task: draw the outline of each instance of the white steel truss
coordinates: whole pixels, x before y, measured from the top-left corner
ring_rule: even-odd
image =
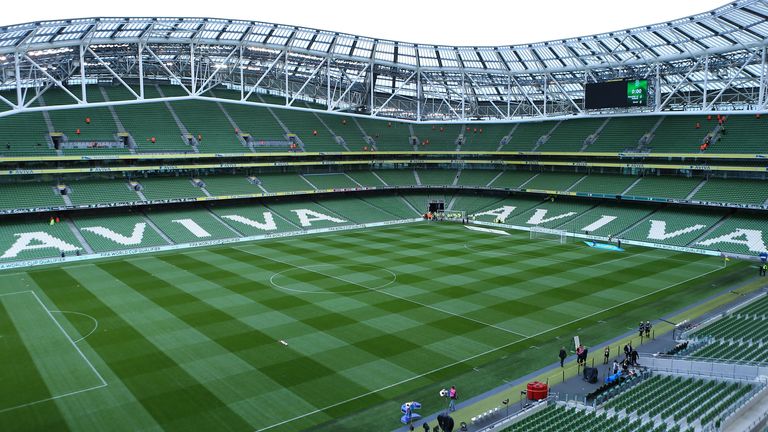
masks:
[[[301,108],[300,101],[324,107],[327,111],[419,121],[505,120],[549,117],[689,111],[726,112],[758,112],[768,108],[766,53],[768,42],[768,0],[738,0],[712,11],[663,23],[615,32],[532,44],[490,47],[447,47],[382,40],[305,28],[249,21],[187,18],[90,18],[0,27],[0,108],[0,117],[30,110],[52,109],[36,103],[49,88],[59,88],[72,99],[72,105],[90,104],[87,84],[112,83],[125,87],[134,99],[119,103],[143,102],[146,84],[176,85],[188,98],[211,98],[213,90],[224,88],[239,92],[241,103],[261,103],[263,95],[277,96],[287,106]],[[584,110],[584,85],[605,80],[641,78],[650,81],[648,106],[596,111]]]

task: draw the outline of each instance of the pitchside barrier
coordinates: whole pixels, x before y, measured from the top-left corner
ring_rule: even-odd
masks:
[[[639,241],[635,240],[621,239],[622,245],[633,245],[659,249],[698,254],[709,256],[716,256],[721,257],[725,255],[721,252],[708,250],[654,243]],[[528,227],[498,223],[478,221],[472,221],[471,223],[477,225],[493,227],[501,227],[514,230],[523,231],[540,231],[545,229],[537,227]],[[574,232],[557,230],[548,230],[551,231],[556,231],[558,236],[563,232],[565,236],[579,239],[609,242],[608,237],[583,234]],[[724,256],[754,260],[755,257],[746,255],[734,254],[729,253]]]
[[[102,258],[115,257],[145,253],[160,252],[201,247],[205,247],[269,239],[299,236],[367,228],[395,225],[418,222],[424,220],[421,218],[407,219],[332,227],[295,231],[265,234],[245,237],[210,240],[180,244],[150,247],[119,250],[75,256],[71,256],[4,263],[0,263],[0,270],[56,264],[97,259]]]

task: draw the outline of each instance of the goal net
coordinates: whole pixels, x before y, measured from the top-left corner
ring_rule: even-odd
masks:
[[[567,231],[563,230],[546,228],[540,227],[531,227],[529,232],[530,236],[530,239],[542,240],[557,241],[562,244],[567,243],[568,239]]]

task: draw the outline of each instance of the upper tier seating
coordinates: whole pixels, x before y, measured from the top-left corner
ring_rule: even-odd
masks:
[[[599,128],[606,120],[602,118],[597,118],[593,119],[583,119],[567,120],[560,122],[557,128],[553,131],[548,140],[537,149],[537,151],[561,151],[576,152],[581,151],[585,141],[588,137],[596,133]]]
[[[503,138],[507,136],[512,130],[515,125],[505,124],[492,124],[469,125],[465,125],[464,138],[464,143],[461,147],[461,151],[497,151]],[[471,131],[466,129],[471,127]]]
[[[591,152],[617,152],[632,151],[637,149],[640,139],[653,128],[653,127],[660,118],[655,116],[641,116],[637,117],[619,117],[611,118],[610,120],[601,131],[594,142],[587,147],[586,151]]]

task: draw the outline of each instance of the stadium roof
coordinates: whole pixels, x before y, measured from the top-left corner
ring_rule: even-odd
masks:
[[[144,86],[159,83],[179,85],[185,98],[212,97],[211,89],[223,87],[238,91],[240,103],[262,103],[258,93],[279,96],[287,106],[303,108],[294,101],[311,102],[329,111],[346,111],[366,115],[424,121],[428,120],[509,119],[596,114],[585,105],[586,84],[618,79],[647,80],[647,96],[640,105],[598,113],[680,111],[763,111],[768,109],[768,0],[737,0],[712,11],[657,24],[601,34],[519,45],[477,47],[416,44],[280,24],[208,18],[89,18],[39,22],[0,27],[0,90],[16,90],[13,96],[0,94],[0,116],[42,108],[33,105],[38,96],[54,86],[63,89],[77,106],[88,102],[86,84],[109,83],[124,86],[136,99],[125,103],[144,102]],[[80,91],[66,88],[80,85]]]
[[[524,72],[573,70],[616,64],[628,64],[674,60],[704,53],[714,54],[764,44],[768,38],[768,0],[738,0],[711,11],[667,22],[607,33],[543,42],[506,46],[474,47],[428,45],[372,38],[316,29],[251,21],[204,18],[92,18],[38,22],[0,27],[0,53],[7,54],[19,49],[38,50],[78,44],[85,41],[91,44],[117,43],[138,41],[238,45],[256,45],[316,55],[328,55],[362,61],[372,60],[405,68],[450,69]]]

